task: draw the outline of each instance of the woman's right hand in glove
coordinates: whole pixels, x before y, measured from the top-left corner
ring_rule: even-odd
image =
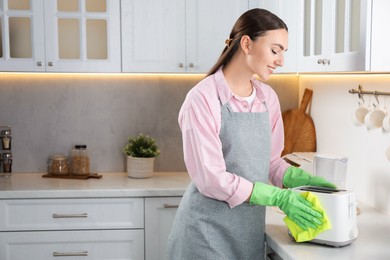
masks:
[[[312,204],[297,192],[291,190],[281,189],[277,187],[265,184],[260,182],[255,182],[253,190],[250,199],[250,204],[256,204],[266,206],[278,206],[288,217],[306,231],[310,227],[314,229],[318,226],[322,224],[321,219],[323,215],[312,208]]]

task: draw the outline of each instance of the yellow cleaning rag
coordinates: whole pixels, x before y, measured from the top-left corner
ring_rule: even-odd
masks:
[[[310,192],[305,192],[300,194],[312,203],[314,209],[322,214],[323,216],[321,220],[322,224],[315,229],[309,227],[308,230],[304,230],[289,218],[287,217],[284,218],[284,221],[290,231],[296,242],[302,242],[309,241],[313,239],[318,235],[324,231],[331,229],[331,224],[329,219],[325,211],[321,205],[318,197]]]

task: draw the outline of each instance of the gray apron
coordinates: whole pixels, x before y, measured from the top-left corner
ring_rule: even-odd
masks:
[[[264,259],[264,254],[265,207],[251,205],[246,202],[231,209],[226,202],[213,199],[202,195],[192,182],[184,194],[177,212],[167,245],[167,260],[201,260],[219,260],[249,260]],[[247,179],[252,182],[268,182],[270,158],[271,134],[268,111],[259,113],[233,112],[229,104],[221,105],[221,113],[222,119],[220,136],[227,171],[232,172]]]

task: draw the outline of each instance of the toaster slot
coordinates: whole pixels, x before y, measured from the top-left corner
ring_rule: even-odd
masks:
[[[305,191],[309,191],[321,193],[327,193],[329,194],[338,192],[342,191],[346,191],[347,190],[339,189],[335,189],[326,187],[308,186],[301,186],[303,187],[298,187],[298,190]]]

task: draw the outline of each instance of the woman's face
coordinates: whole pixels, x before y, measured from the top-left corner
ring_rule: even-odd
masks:
[[[288,47],[288,32],[284,29],[278,29],[276,30],[271,30],[262,36],[257,38],[253,41],[248,37],[249,44],[246,51],[246,60],[248,67],[252,70],[253,74],[257,74],[260,78],[264,80],[268,80],[270,76],[273,72],[278,66],[283,66],[284,62],[284,54]]]

